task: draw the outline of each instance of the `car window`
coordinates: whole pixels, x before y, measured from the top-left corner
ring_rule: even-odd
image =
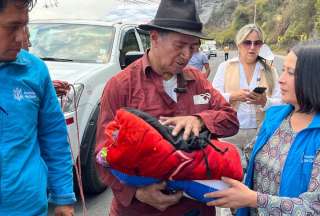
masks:
[[[30,33],[30,40],[32,44],[30,51],[41,58],[66,59],[77,62],[107,63],[109,60],[111,53],[114,35],[114,27],[108,26],[74,24],[64,24],[30,23],[29,27]]]
[[[123,39],[123,43],[121,51],[122,51],[123,55],[130,51],[140,51],[139,47],[135,33],[134,29],[127,31]]]
[[[212,45],[214,44],[210,45],[210,49],[215,50],[216,50],[216,45]]]
[[[139,30],[138,31],[139,35],[141,39],[144,50],[148,50],[146,49],[150,48],[150,40],[149,33],[145,31]]]

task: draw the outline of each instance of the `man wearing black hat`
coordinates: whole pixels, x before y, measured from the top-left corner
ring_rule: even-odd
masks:
[[[151,47],[143,57],[134,62],[114,77],[106,84],[102,98],[97,131],[97,151],[107,138],[104,132],[106,125],[114,118],[116,110],[122,107],[130,107],[142,110],[158,118],[164,125],[174,125],[173,136],[184,128],[184,140],[192,133],[198,135],[200,130],[206,127],[214,136],[221,137],[231,136],[238,132],[238,122],[236,113],[218,92],[197,69],[185,67],[192,55],[193,49],[198,43],[199,38],[206,38],[202,33],[202,25],[196,13],[194,0],[162,0],[158,9],[155,19],[148,24],[138,26],[150,32]],[[154,215],[161,216],[192,215],[213,216],[216,211],[204,204],[182,196],[182,192],[172,193],[164,193],[165,183],[156,184],[139,188],[130,187],[121,183],[108,172],[104,170],[104,181],[113,189],[114,197],[110,211],[110,216],[135,216]]]

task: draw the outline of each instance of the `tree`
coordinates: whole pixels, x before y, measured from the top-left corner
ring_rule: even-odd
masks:
[[[319,37],[320,37],[320,0],[316,0],[315,3],[315,25],[314,27],[316,36]]]

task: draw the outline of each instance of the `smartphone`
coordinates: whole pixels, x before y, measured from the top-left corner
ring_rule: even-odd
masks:
[[[260,94],[263,94],[266,90],[268,88],[264,87],[255,87],[257,88],[253,89],[253,92]]]

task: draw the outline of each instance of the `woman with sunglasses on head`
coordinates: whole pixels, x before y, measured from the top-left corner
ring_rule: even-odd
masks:
[[[233,108],[237,110],[237,114],[240,124],[240,129],[237,135],[224,139],[237,145],[242,155],[244,169],[246,164],[243,154],[244,147],[251,141],[256,134],[256,129],[260,124],[264,116],[264,110],[272,105],[281,103],[279,86],[277,82],[278,77],[276,69],[267,64],[265,60],[258,56],[260,49],[263,44],[263,34],[261,29],[255,24],[249,24],[242,27],[238,32],[235,39],[235,42],[238,48],[239,56],[222,63],[219,66],[213,82],[213,86],[220,91],[226,100],[231,104]]]
[[[251,153],[244,185],[238,181],[226,178],[222,179],[232,187],[223,191],[206,194],[207,197],[216,198],[216,200],[208,203],[209,206],[240,208],[237,212],[238,216],[271,215],[320,215],[320,125],[320,55],[320,41],[313,41],[293,48],[285,58],[282,74],[279,79],[282,99],[288,105],[275,106],[270,108],[266,113],[266,117],[260,129]]]

